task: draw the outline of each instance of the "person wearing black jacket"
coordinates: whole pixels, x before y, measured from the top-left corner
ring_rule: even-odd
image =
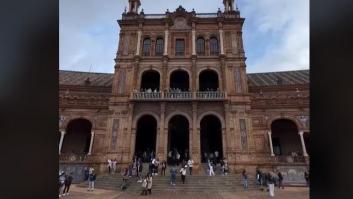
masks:
[[[278,175],[278,178],[279,182],[278,187],[281,188],[281,186],[283,190],[284,188],[283,181],[283,177],[281,172],[279,171],[277,175]]]
[[[72,174],[71,172],[68,176],[67,174],[65,180],[64,185],[63,196],[68,195],[70,194],[68,193],[72,182],[73,180]]]

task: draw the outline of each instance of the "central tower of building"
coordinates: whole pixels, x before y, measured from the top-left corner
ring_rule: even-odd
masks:
[[[254,143],[251,133],[251,121],[249,116],[250,104],[248,90],[244,51],[242,37],[242,28],[244,21],[234,4],[234,0],[223,0],[224,10],[213,13],[198,13],[194,10],[188,11],[181,6],[174,11],[167,10],[164,14],[144,14],[143,9],[139,12],[140,0],[129,0],[129,9],[122,14],[122,18],[118,22],[121,29],[120,33],[111,98],[109,104],[111,115],[108,121],[108,134],[111,138],[107,145],[109,149],[108,156],[117,157],[119,162],[126,164],[131,162],[132,158],[136,155],[142,158],[152,153],[161,160],[168,160],[171,164],[177,151],[183,159],[193,158],[196,168],[208,158],[216,156],[227,159],[232,170],[244,164],[249,160],[249,154],[255,151]]]

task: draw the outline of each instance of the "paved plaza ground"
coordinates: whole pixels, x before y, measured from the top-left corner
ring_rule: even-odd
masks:
[[[265,199],[270,198],[267,192],[258,191],[226,192],[219,192],[215,193],[209,192],[191,192],[187,193],[179,192],[163,192],[153,193],[153,195],[144,196],[138,195],[141,193],[137,193],[114,191],[99,189],[97,189],[93,192],[88,192],[86,188],[79,187],[75,185],[72,185],[69,196],[65,196],[60,198],[71,199],[132,199],[139,198],[162,199],[225,199]],[[287,187],[283,190],[275,189],[275,198],[280,199],[309,199],[309,188],[295,187]]]

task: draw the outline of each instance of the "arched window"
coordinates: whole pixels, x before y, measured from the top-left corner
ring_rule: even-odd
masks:
[[[205,55],[205,40],[201,37],[199,39],[198,37],[196,44],[197,42],[197,55]]]
[[[219,55],[219,49],[218,42],[217,38],[213,37],[210,39],[210,55]]]
[[[156,42],[156,46],[155,55],[159,56],[163,55],[164,47],[164,42],[162,38],[158,38]]]
[[[148,38],[146,39],[144,39],[143,44],[143,55],[146,56],[150,56],[151,42],[152,41]]]

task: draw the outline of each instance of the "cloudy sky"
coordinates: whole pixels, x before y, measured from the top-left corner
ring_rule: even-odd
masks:
[[[236,0],[241,15],[245,20],[243,34],[245,51],[247,58],[247,73],[309,69],[309,0]],[[120,19],[125,7],[128,7],[128,0],[59,0],[60,12],[60,42],[60,60],[59,65],[62,70],[101,72],[113,73],[115,53],[116,54],[119,37],[119,27],[116,20]],[[180,4],[190,12],[193,7],[196,12],[202,13],[217,12],[218,7],[223,10],[222,0],[141,0],[142,6],[146,14],[159,13],[164,13],[168,9],[173,12]]]

